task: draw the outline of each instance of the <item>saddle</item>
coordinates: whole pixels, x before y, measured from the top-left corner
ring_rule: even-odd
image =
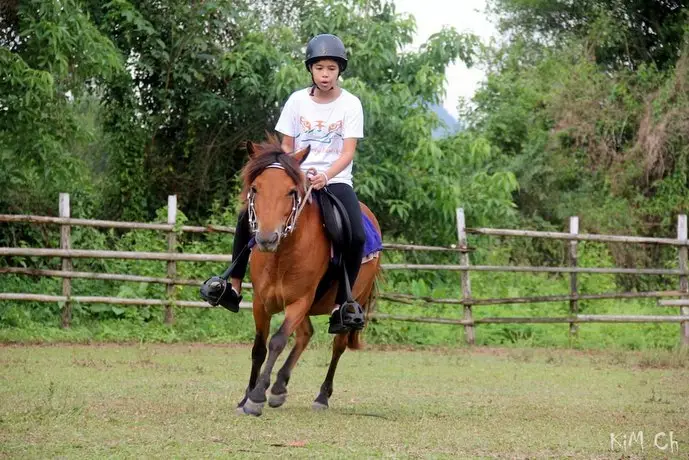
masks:
[[[349,279],[344,262],[344,253],[350,249],[352,234],[351,225],[348,214],[342,202],[325,187],[316,192],[316,199],[320,208],[325,231],[332,244],[332,255],[329,267],[316,289],[315,301],[319,301],[329,289],[334,281],[338,281],[344,289],[346,299],[340,307],[337,315],[331,315],[328,333],[338,334],[350,330],[362,330],[365,320],[365,315],[362,306],[354,300]]]
[[[351,226],[347,212],[342,202],[325,187],[317,191],[312,192],[320,208],[324,230],[332,245],[332,255],[329,267],[326,274],[317,287],[315,299],[317,301],[327,292],[334,280],[344,284],[347,299],[344,305],[356,305],[355,311],[362,308],[354,301],[351,289],[351,285],[347,275],[344,263],[344,252],[349,249],[352,237]]]
[[[333,254],[336,264],[338,259],[342,257],[343,253],[350,247],[352,235],[350,221],[343,203],[325,187],[315,192],[323,220],[326,233],[333,247]]]

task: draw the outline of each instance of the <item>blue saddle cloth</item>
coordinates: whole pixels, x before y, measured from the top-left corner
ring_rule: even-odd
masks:
[[[365,258],[374,253],[383,250],[382,240],[380,235],[377,230],[368,216],[362,213],[365,235],[365,241],[363,257]]]

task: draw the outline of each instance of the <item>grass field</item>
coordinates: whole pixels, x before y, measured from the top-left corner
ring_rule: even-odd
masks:
[[[235,415],[234,407],[245,389],[249,370],[250,348],[245,346],[199,345],[143,345],[0,346],[0,458],[206,458],[210,457],[413,458],[543,458],[688,458],[689,446],[689,356],[675,352],[647,353],[495,348],[415,350],[407,349],[371,349],[346,353],[340,363],[330,410],[316,413],[309,408],[326,373],[330,352],[325,346],[307,350],[291,378],[288,402],[280,409],[265,408],[262,418]],[[658,443],[662,448],[673,431],[674,453],[654,446],[655,434],[664,432]],[[625,443],[630,434],[642,431],[644,442]],[[619,443],[611,447],[611,432]]]

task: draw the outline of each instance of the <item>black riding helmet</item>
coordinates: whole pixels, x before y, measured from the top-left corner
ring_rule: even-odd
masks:
[[[321,59],[332,59],[338,62],[340,69],[340,74],[344,72],[347,66],[347,53],[344,45],[340,38],[331,34],[321,34],[314,37],[308,42],[306,50],[305,61],[306,68],[310,71],[310,68],[313,63]]]

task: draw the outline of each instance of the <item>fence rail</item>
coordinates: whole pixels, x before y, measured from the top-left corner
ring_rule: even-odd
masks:
[[[66,217],[56,217],[29,215],[0,214],[0,222],[13,223],[54,224],[73,226],[111,228],[134,230],[147,230],[171,232],[175,230],[175,224],[158,224],[101,220],[82,219],[78,219]],[[461,252],[468,251],[471,249],[454,246],[449,247],[393,243],[383,243],[383,249],[400,250],[444,252]],[[186,225],[180,226],[178,230],[184,233],[226,233],[235,234],[235,227],[214,225],[200,226],[191,226]]]
[[[24,223],[55,224],[73,226],[125,229],[135,229],[161,231],[165,231],[169,232],[175,230],[175,224],[158,224],[116,221],[84,219],[78,219],[67,217],[56,217],[29,215],[16,215],[0,214],[0,222],[15,223]],[[198,233],[235,233],[235,228],[226,226],[207,225],[209,226],[180,226],[179,230],[183,232]]]
[[[377,314],[375,318],[401,321],[435,323],[442,324],[452,324],[470,326],[478,324],[500,324],[533,323],[547,324],[554,323],[671,323],[676,322],[689,321],[689,315],[685,316],[647,315],[579,315],[572,317],[507,317],[481,318],[472,320],[411,316],[394,315],[384,314]]]
[[[643,237],[613,235],[568,233],[519,230],[484,228],[467,228],[465,232],[472,234],[490,236],[521,237],[525,237],[577,241],[589,241],[594,242],[617,243],[654,244],[678,246],[688,246],[689,242],[684,240],[665,238]]]
[[[374,313],[375,319],[458,325],[464,326],[466,342],[473,344],[475,340],[475,326],[482,324],[512,324],[529,323],[546,324],[569,323],[571,335],[576,335],[579,323],[680,323],[680,343],[689,347],[689,278],[687,220],[685,214],[678,217],[678,239],[579,233],[578,217],[571,217],[569,233],[485,228],[466,228],[463,209],[457,209],[457,228],[458,244],[449,247],[392,243],[383,243],[386,250],[449,252],[458,254],[459,264],[382,264],[383,270],[440,270],[460,272],[461,297],[446,299],[385,292],[380,294],[379,298],[403,304],[442,304],[463,306],[463,319]],[[133,306],[164,306],[166,323],[174,322],[173,307],[214,308],[205,302],[177,300],[175,286],[200,286],[203,281],[177,278],[177,262],[231,262],[231,255],[180,253],[176,251],[178,233],[234,233],[234,227],[216,225],[200,226],[176,225],[177,196],[169,196],[167,224],[81,219],[71,218],[69,194],[59,194],[59,217],[0,214],[0,222],[60,225],[60,248],[0,248],[0,256],[56,257],[61,259],[61,271],[20,267],[0,267],[0,273],[62,278],[62,295],[0,292],[0,301],[58,302],[62,304],[62,326],[70,327],[72,302],[98,303]],[[468,243],[468,235],[541,238],[567,241],[566,254],[568,267],[491,266],[471,264],[469,255],[473,250]],[[605,268],[577,266],[577,244],[581,241],[613,243],[670,245],[678,248],[678,269],[652,268]],[[569,274],[570,294],[559,295],[501,298],[475,298],[472,292],[470,274],[472,272],[533,272]],[[167,252],[109,251],[71,248],[71,230],[73,226],[161,231],[167,234]],[[678,276],[678,290],[584,294],[578,293],[578,273]],[[115,281],[166,284],[165,299],[145,299],[72,295],[71,280],[76,278]],[[659,307],[679,307],[679,315],[584,315],[579,312],[579,300],[657,298]],[[166,262],[166,277],[73,271],[72,260],[77,258],[104,258],[126,260],[149,260]],[[569,301],[570,315],[562,317],[518,317],[474,318],[473,306],[526,304]],[[250,302],[242,302],[241,309],[251,309]],[[250,283],[242,283],[244,288],[251,289]],[[672,300],[659,300],[668,297],[679,297]]]
[[[10,248],[0,247],[0,256],[56,257],[65,258],[99,258],[141,260],[203,262],[231,262],[232,255],[177,253],[113,251],[31,248]],[[574,267],[498,266],[463,265],[419,264],[382,264],[382,268],[388,270],[424,270],[428,271],[439,270],[467,272],[472,271],[505,272],[575,273],[616,274],[649,275],[689,275],[689,270],[657,269]]]
[[[448,299],[392,293],[383,293],[377,297],[397,302],[411,304],[417,302],[422,302],[435,304],[466,305],[478,306],[499,305],[524,304],[557,302],[585,300],[624,299],[649,298],[677,297],[684,295],[681,291],[648,291],[644,292],[634,292],[564,295],[537,296],[523,297],[501,298],[487,298],[479,299],[475,298],[461,299]],[[660,301],[658,306],[672,306],[689,305],[689,300],[685,300],[675,301],[672,300],[668,301]]]
[[[11,293],[0,293],[0,300],[38,301],[39,302],[69,302],[107,304],[137,306],[163,306],[170,307],[174,306],[183,307],[206,308],[215,308],[206,302],[198,301],[171,300],[157,299],[145,299],[116,297],[98,296],[64,296],[37,294]],[[251,309],[251,303],[247,302],[241,302],[240,308]]]

